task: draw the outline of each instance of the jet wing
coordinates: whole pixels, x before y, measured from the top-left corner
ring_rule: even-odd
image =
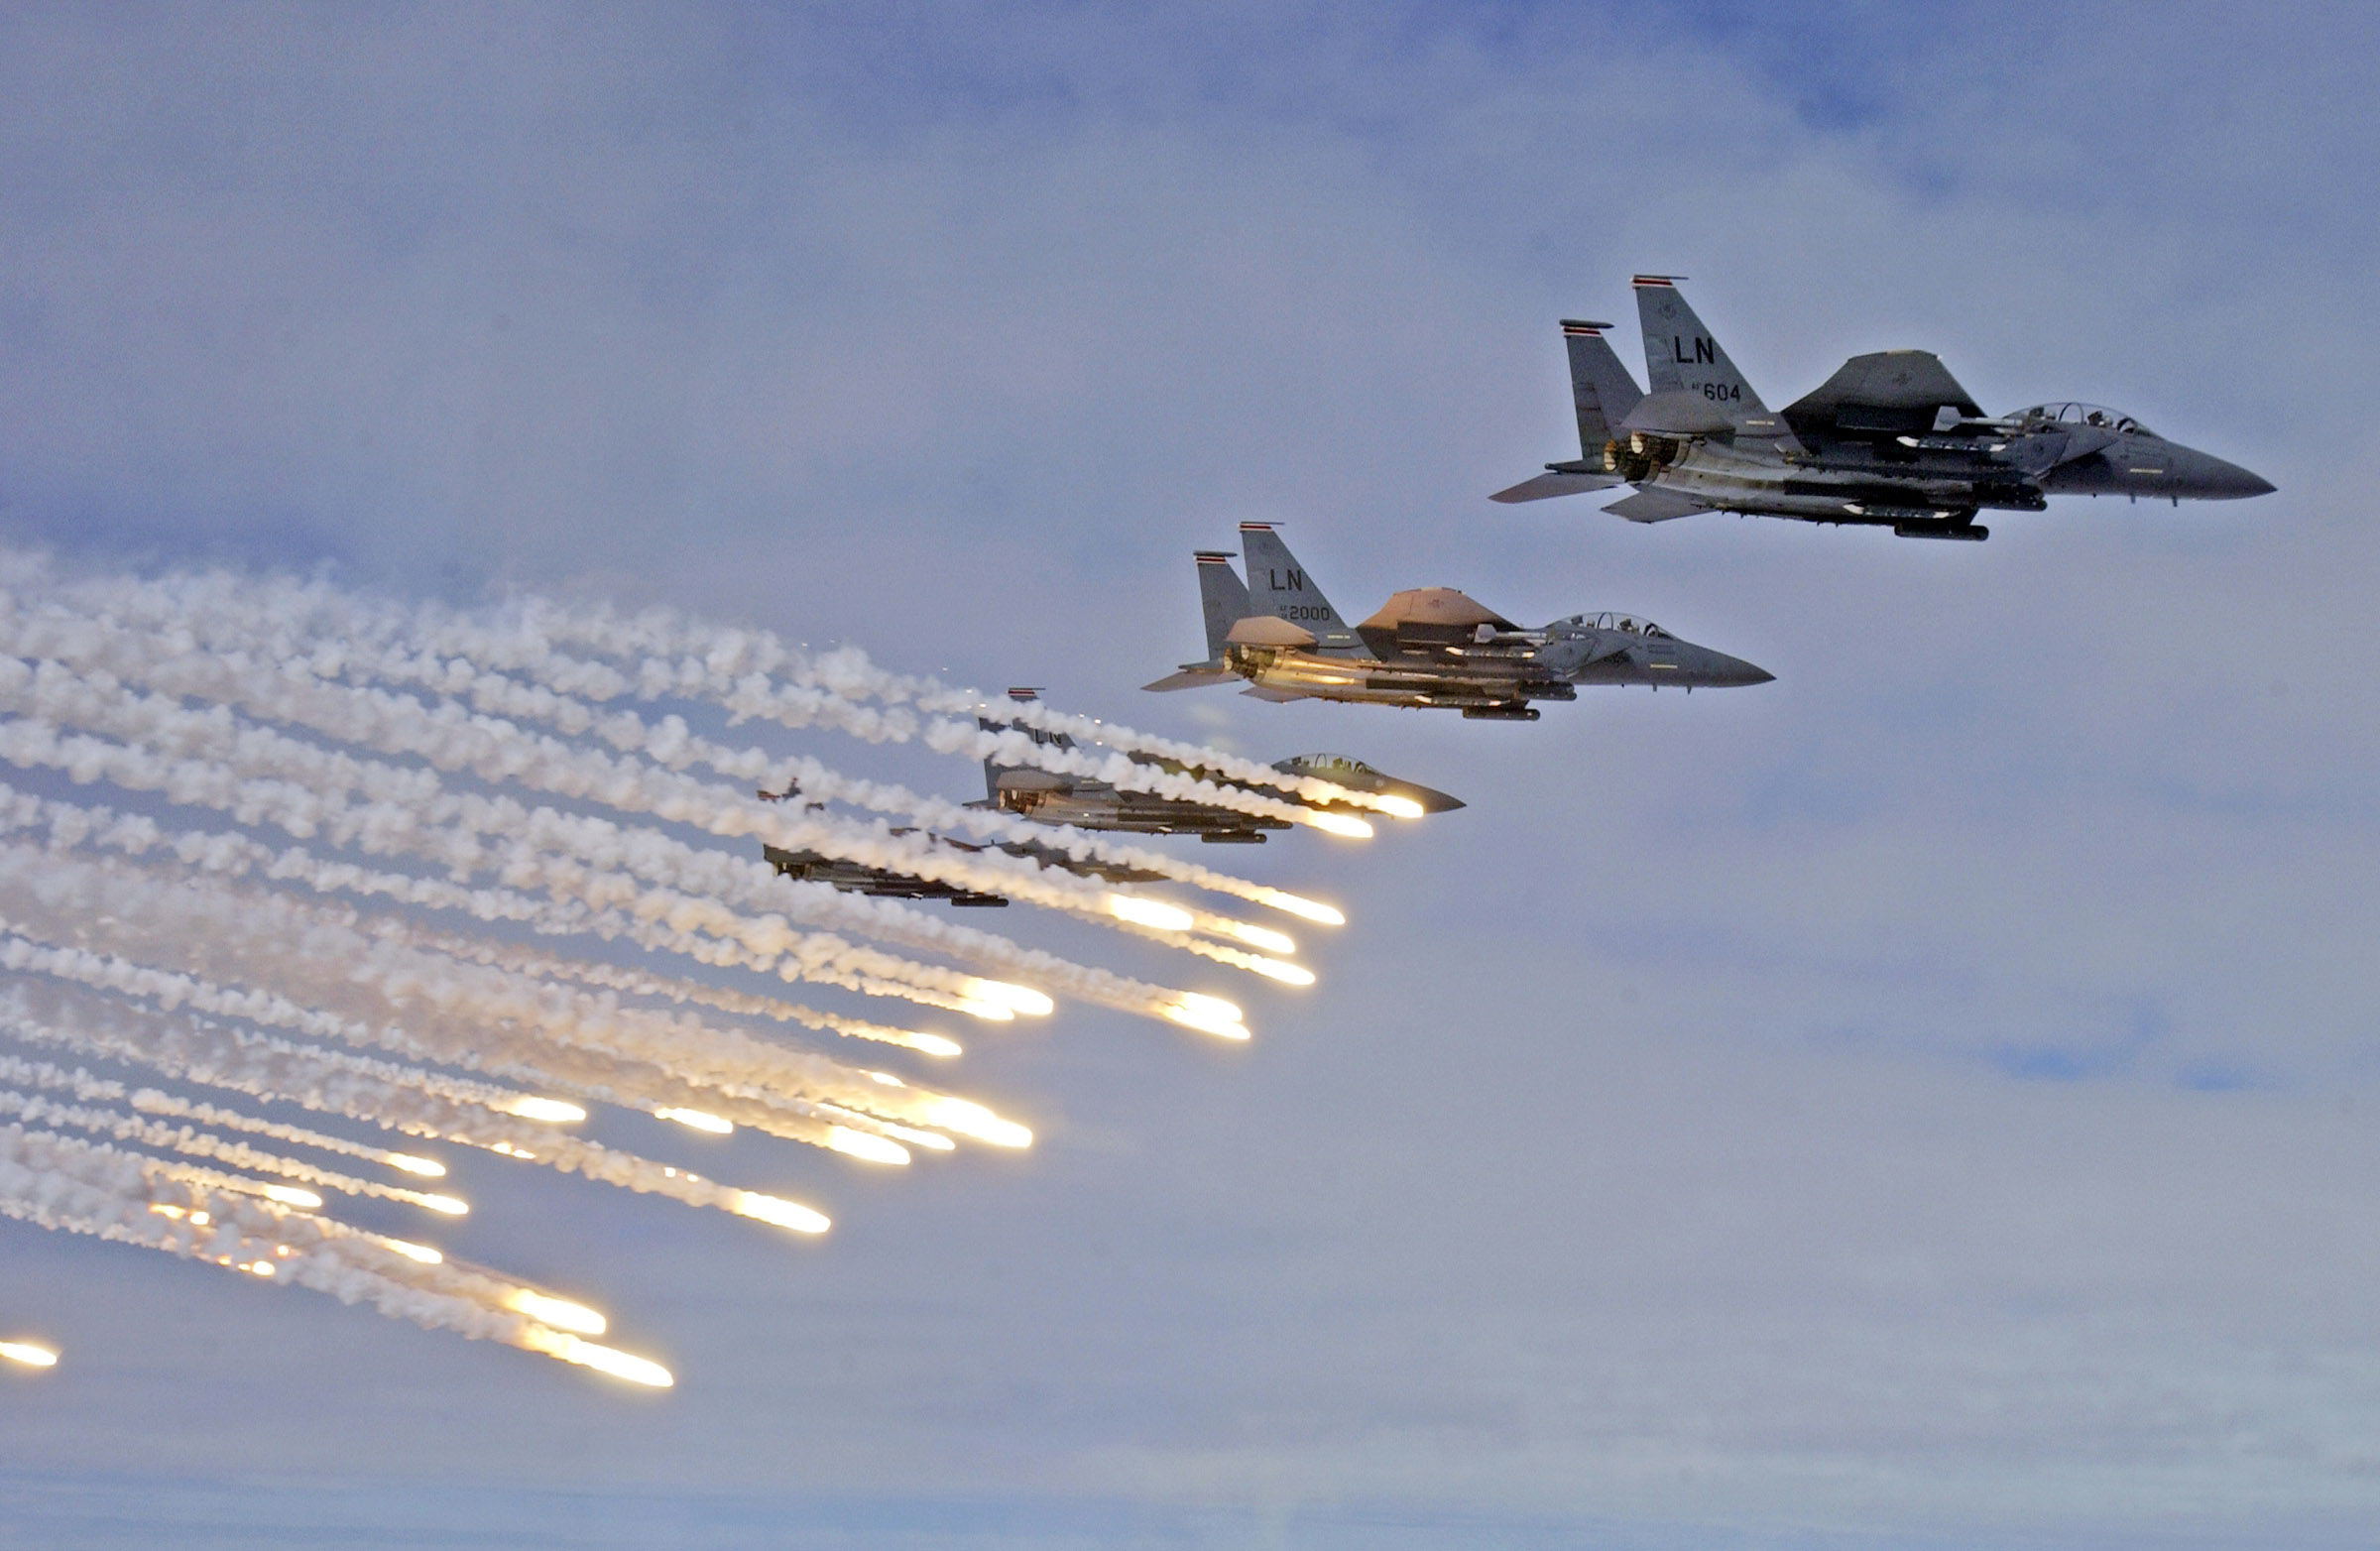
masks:
[[[1229,668],[1219,664],[1198,663],[1186,665],[1177,671],[1141,687],[1148,691],[1168,691],[1233,682],[1239,675]]]
[[[1620,483],[1618,475],[1557,472],[1547,472],[1492,494],[1489,499],[1500,503],[1514,504],[1606,489]]]
[[[1982,411],[1934,354],[1918,350],[1892,350],[1852,357],[1818,389],[1784,410],[1785,418],[1798,429],[1807,426],[1823,438],[1847,432],[1922,433],[1932,428],[1942,408],[1949,407],[1964,418],[1981,418]]]
[[[1641,490],[1602,509],[1632,522],[1650,524],[1702,513],[1715,509],[1686,495],[1655,487]]]

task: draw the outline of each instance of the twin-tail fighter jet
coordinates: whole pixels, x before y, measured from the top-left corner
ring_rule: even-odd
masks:
[[[1634,492],[1603,509],[1634,522],[1653,523],[1710,511],[1887,527],[1901,537],[1981,540],[1989,532],[1973,520],[1980,509],[2042,511],[2050,494],[2079,494],[2181,499],[2235,499],[2271,493],[2273,485],[2245,469],[2159,436],[2127,415],[2083,403],[2045,403],[2004,418],[1987,418],[1934,354],[1914,349],[1855,355],[1815,391],[1778,412],[1766,408],[1668,276],[1634,278],[1651,388],[1642,392],[1604,336],[1607,323],[1564,320],[1582,456],[1490,497],[1511,504],[1631,484]]]
[[[1686,642],[1640,618],[1610,614],[1573,616],[1534,630],[1523,629],[1455,589],[1439,587],[1399,591],[1360,626],[1349,628],[1268,524],[1241,524],[1248,578],[1243,582],[1226,551],[1196,552],[1210,656],[1143,687],[1160,691],[1247,680],[1246,694],[1273,701],[1307,699],[1459,709],[1465,718],[1535,721],[1540,714],[1530,701],[1573,701],[1579,684],[1725,687],[1768,682],[1773,676],[1753,664]]]
[[[1010,813],[1036,822],[1090,830],[1152,834],[1194,834],[1207,843],[1263,843],[1269,831],[1290,828],[1287,820],[1150,792],[1121,788],[1098,778],[1007,764],[990,757],[984,763],[988,798],[972,805]],[[1315,754],[1280,760],[1272,768],[1292,776],[1318,777],[1367,794],[1403,797],[1420,813],[1449,811],[1466,805],[1448,793],[1386,776],[1362,762],[1341,755]],[[1278,789],[1253,787],[1205,768],[1167,760],[1150,760],[1160,768],[1221,785],[1238,786],[1285,801],[1305,802]],[[984,731],[1022,733],[1038,745],[1064,750],[1076,747],[1072,736],[1015,722],[978,718]],[[1319,811],[1362,816],[1350,805],[1304,802]],[[1038,696],[1034,689],[1011,688],[1011,699],[1029,704]]]

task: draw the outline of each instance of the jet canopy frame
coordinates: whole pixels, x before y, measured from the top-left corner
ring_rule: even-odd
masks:
[[[2036,405],[2010,417],[2021,430],[2043,430],[2055,425],[2093,427],[2117,433],[2163,439],[2136,418],[2108,407],[2077,401]]]

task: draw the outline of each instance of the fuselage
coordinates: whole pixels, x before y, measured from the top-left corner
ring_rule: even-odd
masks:
[[[1804,424],[1798,442],[1751,438],[1635,436],[1606,448],[1603,467],[1643,489],[1660,489],[1715,510],[1824,522],[1916,527],[1964,524],[1979,510],[2041,511],[2055,494],[2120,495],[2136,499],[2234,499],[2269,493],[2273,486],[2241,467],[2159,436],[2129,418],[2088,405],[2046,405],[2002,420],[1965,421],[1936,429],[1845,434]]]
[[[1465,635],[1402,629],[1392,634],[1364,629],[1368,649],[1330,656],[1301,648],[1234,644],[1226,647],[1225,664],[1268,695],[1422,708],[1449,707],[1473,712],[1518,706],[1532,700],[1571,701],[1579,685],[1727,687],[1766,682],[1773,676],[1747,662],[1678,639],[1656,626],[1625,615],[1573,616],[1538,630],[1499,630],[1484,625]]]

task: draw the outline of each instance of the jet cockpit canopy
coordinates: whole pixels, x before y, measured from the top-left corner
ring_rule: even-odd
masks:
[[[1605,612],[1594,616],[1581,615],[1572,617],[1569,623],[1575,626],[1599,630],[1616,631],[1629,634],[1640,635],[1649,639],[1674,639],[1669,632],[1650,621]]]
[[[1334,773],[1342,775],[1376,776],[1381,774],[1368,764],[1348,756],[1326,753],[1319,753],[1292,757],[1276,762],[1273,768],[1279,771],[1327,776]]]
[[[2105,429],[2116,433],[2155,437],[2155,433],[2131,417],[2106,407],[2078,402],[2037,405],[2013,417],[2022,430],[2043,430],[2055,425],[2080,425]]]

